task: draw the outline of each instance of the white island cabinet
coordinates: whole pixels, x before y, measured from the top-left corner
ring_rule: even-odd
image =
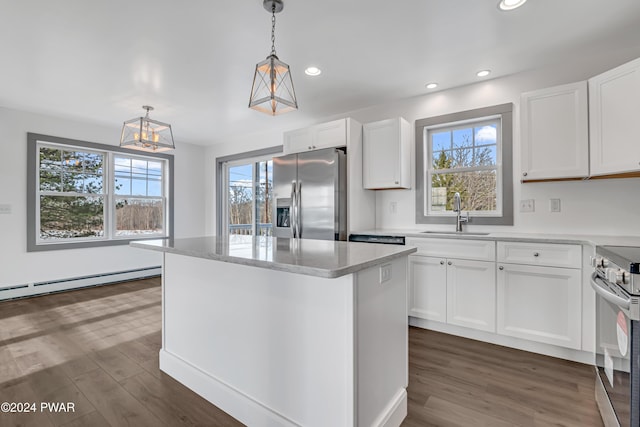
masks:
[[[408,333],[406,304],[407,256],[416,249],[402,246],[266,237],[232,236],[132,242],[132,246],[164,252],[162,294],[163,325],[160,369],[248,426],[399,426],[407,413],[408,357]]]

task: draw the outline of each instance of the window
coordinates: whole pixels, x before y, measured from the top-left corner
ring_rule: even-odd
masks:
[[[135,157],[131,157],[118,154],[114,156],[114,169],[115,183],[114,187],[115,211],[115,236],[125,236],[151,234],[164,235],[164,223],[165,199],[163,195],[163,161]]]
[[[171,229],[172,207],[170,200],[173,157],[165,154],[133,155],[117,147],[28,133],[29,168],[28,229],[28,251],[75,248],[128,243],[131,239],[167,237]]]
[[[462,210],[469,212],[472,224],[494,224],[509,225],[513,223],[511,142],[512,138],[511,104],[479,109],[416,121],[416,156],[417,162],[416,223],[451,223],[451,217],[456,215],[453,211],[453,197],[456,192],[460,194],[462,203]]]
[[[272,231],[273,195],[272,197],[273,179],[272,155],[281,152],[281,147],[275,147],[256,151],[217,159],[218,167],[218,235],[255,235],[272,236]]]

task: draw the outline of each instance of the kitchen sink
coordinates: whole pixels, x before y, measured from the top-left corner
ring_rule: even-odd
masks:
[[[474,235],[481,236],[488,235],[491,233],[483,232],[471,232],[463,231],[459,232],[453,231],[434,231],[430,230],[428,231],[424,231],[420,233],[431,234],[437,234],[458,235]]]

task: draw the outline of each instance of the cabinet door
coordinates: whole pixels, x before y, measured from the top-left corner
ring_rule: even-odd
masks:
[[[410,316],[431,320],[446,322],[446,299],[447,295],[446,286],[446,266],[445,259],[440,258],[417,256],[409,256],[409,282],[408,305],[408,312]]]
[[[497,278],[497,331],[501,334],[580,350],[581,342],[581,269],[545,267],[511,264],[499,264]]]
[[[591,175],[602,175],[635,171],[640,170],[640,136],[636,126],[640,113],[640,59],[637,59],[593,78],[589,80],[589,110],[590,134]]]
[[[521,154],[522,180],[557,179],[579,177],[587,177],[589,173],[587,83],[585,81],[526,93],[521,95],[521,133],[522,149]]]
[[[316,150],[319,149],[335,147],[346,146],[347,142],[346,125],[346,120],[344,119],[337,120],[313,126],[312,128],[313,138],[312,149]]]
[[[410,145],[409,137],[410,127],[408,122],[400,117],[366,124],[363,127],[363,147],[364,187],[368,189],[403,188],[410,188]]]
[[[453,259],[447,259],[447,323],[486,331],[495,332],[496,320],[495,310],[496,298],[495,263],[491,262]]]
[[[312,150],[313,141],[312,140],[312,130],[310,127],[286,132],[284,133],[283,152],[285,155],[289,154],[302,152]]]

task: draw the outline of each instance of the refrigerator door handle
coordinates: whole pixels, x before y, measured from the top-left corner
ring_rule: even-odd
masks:
[[[298,238],[301,238],[302,230],[301,206],[301,181],[298,181],[297,186],[296,209],[296,234]]]
[[[291,201],[290,226],[292,230],[293,236],[295,238],[297,237],[296,232],[297,227],[296,224],[296,220],[297,212],[296,214],[297,206],[297,198],[296,185],[296,181],[292,181],[291,186]]]

